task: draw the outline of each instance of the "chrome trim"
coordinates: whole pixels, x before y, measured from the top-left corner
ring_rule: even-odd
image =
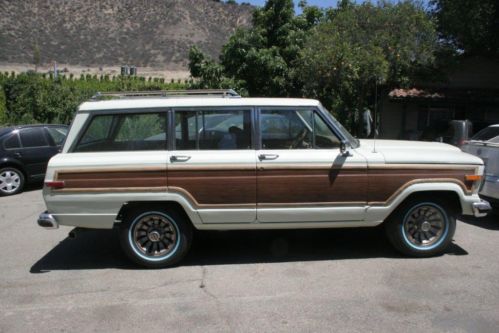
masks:
[[[480,202],[474,202],[472,206],[473,208],[474,216],[477,217],[483,217],[487,215],[492,209],[492,208],[489,202],[482,199]]]
[[[46,212],[40,214],[39,218],[38,218],[37,222],[39,226],[45,229],[57,229],[59,228],[59,224],[55,218],[50,214],[46,211]]]

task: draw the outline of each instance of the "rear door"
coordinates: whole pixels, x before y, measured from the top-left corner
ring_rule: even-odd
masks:
[[[31,128],[26,128],[20,129],[19,133],[22,147],[18,152],[19,157],[23,162],[27,171],[31,178],[42,178],[45,174],[48,162],[52,156],[57,153],[57,147],[51,145],[43,127],[35,127]]]
[[[263,223],[284,222],[311,222],[364,221],[367,202],[367,166],[365,158],[352,150],[349,156],[343,156],[340,152],[340,139],[314,108],[271,108],[260,108],[259,116],[261,148],[257,153],[257,191],[258,195],[257,214],[258,221]]]
[[[254,222],[256,218],[256,163],[252,140],[252,123],[253,111],[251,107],[233,108],[220,107],[216,108],[180,108],[174,110],[174,147],[170,154],[170,164],[168,172],[168,190],[182,194],[198,212],[204,223],[247,223]]]

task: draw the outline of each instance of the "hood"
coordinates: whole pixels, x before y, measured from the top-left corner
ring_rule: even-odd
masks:
[[[448,144],[436,142],[406,141],[398,140],[360,139],[360,149],[370,153],[374,151],[383,155],[386,163],[399,163],[404,164],[408,163],[421,164],[465,164],[482,165],[483,161],[477,157],[463,152],[458,148]]]

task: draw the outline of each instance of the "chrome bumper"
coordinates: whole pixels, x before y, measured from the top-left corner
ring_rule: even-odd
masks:
[[[490,204],[488,201],[482,200],[481,201],[473,203],[473,208],[474,216],[477,217],[483,217],[487,215],[492,209]]]
[[[55,218],[50,214],[47,212],[41,213],[37,221],[38,225],[43,228],[48,229],[55,229],[59,228],[59,225]]]

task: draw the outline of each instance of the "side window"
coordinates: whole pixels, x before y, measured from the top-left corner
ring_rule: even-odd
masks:
[[[46,127],[47,131],[56,145],[61,145],[64,140],[67,134],[68,130],[67,128],[63,127]]]
[[[261,111],[260,118],[260,124],[263,149],[299,149],[322,148],[334,148],[339,147],[339,140],[316,112],[312,110],[292,110],[282,109],[274,110],[269,109]]]
[[[90,124],[81,138],[74,151],[81,152],[129,151],[154,150],[165,150],[167,137],[166,130],[166,113],[145,113],[141,114],[130,114],[100,115],[93,117]]]
[[[175,124],[176,150],[191,150],[195,149],[206,150],[251,149],[251,110],[210,110],[204,111],[200,110],[198,111],[175,111]]]
[[[4,148],[7,149],[17,149],[21,147],[18,134],[16,133],[4,140]]]
[[[44,147],[49,145],[45,136],[44,131],[42,127],[37,127],[33,128],[26,128],[20,130],[20,137],[23,148]]]
[[[340,139],[335,135],[329,127],[319,115],[314,111],[314,142],[315,148],[329,149],[338,148],[340,147],[341,143]]]

